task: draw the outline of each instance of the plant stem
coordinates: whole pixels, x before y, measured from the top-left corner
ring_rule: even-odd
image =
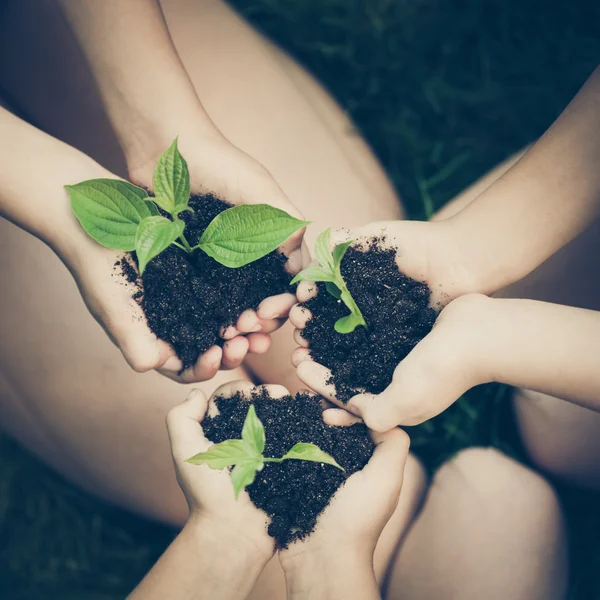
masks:
[[[184,250],[189,253],[193,253],[193,249],[190,245],[185,237],[184,233],[182,233],[179,238],[182,244]]]

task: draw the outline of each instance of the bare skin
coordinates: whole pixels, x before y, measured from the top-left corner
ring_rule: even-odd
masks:
[[[564,528],[556,496],[544,479],[494,450],[471,449],[461,453],[437,472],[422,510],[412,527],[402,528],[400,550],[393,561],[384,593],[377,584],[377,551],[384,537],[382,530],[398,503],[403,476],[402,466],[408,458],[408,436],[398,428],[383,434],[372,434],[377,446],[368,466],[348,479],[318,520],[316,530],[306,539],[278,552],[288,600],[376,600],[380,598],[417,600],[442,597],[452,600],[502,599],[508,597],[517,600],[564,600],[567,578]],[[168,597],[174,600],[213,598],[228,600],[244,599],[276,548],[266,532],[266,515],[254,507],[245,491],[235,501],[229,473],[189,464],[184,460],[210,446],[202,432],[201,422],[205,415],[217,410],[213,399],[241,392],[249,398],[255,386],[241,380],[223,385],[208,402],[200,390],[193,390],[184,403],[170,410],[167,420],[175,468],[189,508],[189,518],[183,530],[130,597],[147,599]],[[322,417],[332,425],[347,426],[357,419],[341,409],[326,409]],[[284,387],[266,386],[272,398],[288,394]]]
[[[518,281],[594,223],[600,211],[600,178],[597,167],[600,157],[600,144],[592,132],[599,122],[600,70],[596,71],[558,120],[528,152],[475,199],[459,201],[445,220],[424,224],[396,223],[376,223],[343,235],[358,239],[386,232],[388,243],[398,250],[398,266],[404,273],[429,284],[436,307],[452,301],[442,312],[434,329],[397,368],[391,386],[378,396],[362,393],[349,401],[347,408],[365,419],[371,428],[382,431],[399,424],[414,425],[440,413],[467,389],[482,382],[499,381],[564,398],[584,408],[600,409],[600,385],[593,359],[598,354],[596,330],[600,327],[599,313],[530,301],[487,300],[481,294],[491,294]],[[334,389],[324,384],[330,374],[322,366],[309,362],[310,352],[297,332],[295,339],[302,344],[292,357],[302,381],[334,402]],[[311,314],[298,306],[291,311],[291,321],[301,330]],[[297,291],[302,301],[315,294],[315,286],[305,283]],[[520,295],[518,284],[503,294]]]
[[[207,413],[217,409],[213,404],[215,397],[227,397],[237,392],[252,393],[253,385],[243,381],[224,385],[212,396],[210,404],[200,390],[192,391],[185,402],[170,411],[166,420],[178,479],[187,500],[190,516],[182,532],[130,597],[147,599],[168,597],[175,599],[198,598],[243,599],[250,592],[262,570],[275,552],[273,540],[267,535],[266,515],[254,506],[244,490],[236,501],[228,470],[216,471],[208,467],[187,464],[186,459],[209,448],[211,444],[202,433],[201,422]],[[380,595],[373,562],[375,547],[383,529],[398,505],[409,444],[408,436],[400,430],[374,435],[375,451],[366,468],[349,478],[320,517],[315,532],[307,539],[277,553],[285,575],[288,600],[348,598],[378,599]],[[289,393],[283,386],[267,386],[270,395],[275,398]]]

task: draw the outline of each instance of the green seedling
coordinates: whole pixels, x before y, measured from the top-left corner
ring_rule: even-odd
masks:
[[[232,466],[231,475],[236,500],[241,491],[254,482],[257,472],[261,471],[267,462],[281,463],[285,460],[302,460],[327,464],[344,470],[332,457],[313,444],[309,443],[297,443],[285,454],[280,458],[267,457],[263,455],[266,442],[264,426],[256,414],[255,407],[251,403],[242,430],[242,440],[232,439],[211,446],[206,452],[200,453],[190,458],[186,462],[197,465],[205,465],[217,471]]]
[[[302,281],[324,282],[328,292],[337,299],[342,301],[349,310],[350,314],[339,319],[335,324],[335,329],[338,333],[345,334],[353,332],[357,326],[367,326],[364,318],[359,308],[351,295],[341,274],[341,262],[348,248],[352,245],[352,241],[345,242],[336,246],[332,252],[330,248],[330,228],[318,236],[315,247],[315,256],[319,264],[307,267],[295,276],[291,283],[293,284]]]
[[[283,211],[266,204],[238,205],[223,211],[211,221],[196,245],[192,246],[185,236],[185,222],[178,216],[185,211],[194,212],[189,205],[190,193],[190,179],[187,163],[179,151],[176,138],[171,146],[160,156],[154,172],[153,183],[155,196],[150,197],[145,190],[126,181],[109,179],[94,179],[67,186],[73,212],[88,235],[104,247],[126,251],[136,251],[140,273],[144,273],[147,263],[172,244],[191,254],[199,249],[228,268],[239,268],[261,258],[277,248],[294,233],[310,223],[295,218]],[[170,216],[162,216],[157,207]]]

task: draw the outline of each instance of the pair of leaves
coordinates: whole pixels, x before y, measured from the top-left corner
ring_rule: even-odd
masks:
[[[147,263],[179,238],[188,253],[199,248],[220,263],[231,268],[238,268],[259,259],[277,248],[294,233],[310,223],[295,218],[283,211],[266,204],[242,205],[230,208],[216,216],[206,229],[197,246],[191,248],[184,236],[185,224],[177,216],[183,211],[194,211],[188,206],[190,191],[189,167],[177,148],[177,138],[160,157],[155,168],[153,180],[155,196],[150,198],[145,190],[125,181],[106,179],[93,179],[66,187],[69,193],[73,212],[88,235],[105,247],[126,251],[136,251],[141,274]],[[170,219],[160,215],[157,206],[170,215]]]
[[[292,284],[304,281],[324,282],[328,292],[337,299],[342,301],[350,311],[350,314],[338,320],[334,326],[336,331],[343,334],[350,333],[358,326],[367,326],[364,318],[359,308],[351,295],[341,274],[341,262],[346,252],[353,242],[349,241],[337,245],[332,252],[330,248],[330,229],[327,229],[318,236],[315,246],[315,257],[319,264],[310,266],[299,273],[292,280]]]
[[[266,440],[264,426],[256,414],[255,407],[251,404],[244,422],[241,440],[234,439],[215,444],[205,452],[197,454],[186,461],[192,464],[203,465],[219,470],[232,466],[231,476],[236,500],[241,490],[253,483],[257,472],[263,469],[265,462],[281,462],[292,459],[325,463],[344,470],[332,457],[313,444],[307,443],[296,443],[282,458],[272,458],[263,456]]]
[[[147,263],[183,235],[185,225],[176,215],[183,210],[190,210],[187,205],[189,198],[189,175],[186,161],[179,152],[176,139],[167,151],[161,155],[154,172],[154,186],[157,196],[150,198],[145,190],[126,181],[106,179],[88,180],[66,188],[69,192],[73,211],[87,233],[104,247],[126,251],[137,251],[140,273],[144,272]],[[172,216],[171,220],[160,215],[156,205]]]

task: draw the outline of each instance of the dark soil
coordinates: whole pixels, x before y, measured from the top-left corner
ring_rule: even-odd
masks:
[[[335,321],[348,314],[348,308],[326,291],[324,284],[318,283],[318,295],[305,304],[313,315],[302,334],[309,343],[311,356],[314,361],[329,368],[332,373],[331,383],[335,385],[338,399],[345,403],[353,396],[360,392],[381,393],[390,383],[396,366],[432,328],[437,315],[429,306],[430,292],[429,286],[401,274],[395,261],[395,250],[383,248],[382,239],[374,239],[366,249],[349,247],[342,262],[341,270],[348,289],[362,312],[368,328],[359,327],[349,334],[339,334],[334,329]]]
[[[170,343],[183,363],[184,369],[194,364],[200,355],[213,345],[223,345],[224,341],[218,336],[221,328],[234,324],[241,313],[248,309],[256,309],[263,299],[288,291],[291,278],[284,270],[285,257],[274,252],[244,267],[233,269],[221,265],[200,250],[191,255],[172,245],[148,264],[142,277],[142,287],[133,295],[144,310],[150,329],[161,339]],[[215,216],[232,205],[209,195],[193,195],[189,203],[195,213],[183,212],[180,216],[186,223],[185,235],[191,245],[195,245],[205,229]],[[125,259],[121,264],[122,273],[128,281],[137,281],[137,273]]]
[[[364,467],[372,454],[374,447],[366,428],[362,423],[347,427],[332,427],[323,423],[321,398],[305,394],[299,394],[274,401],[263,391],[253,397],[257,414],[265,428],[266,438],[265,457],[280,457],[298,442],[312,443],[333,456],[346,472],[330,465],[298,460],[288,460],[281,463],[266,463],[264,469],[258,473],[255,480],[247,489],[253,503],[272,519],[267,531],[276,540],[279,547],[286,548],[291,542],[305,538],[314,530],[319,514],[326,508],[335,492],[344,482],[346,478]],[[206,437],[216,443],[231,439],[240,439],[249,404],[242,396],[216,400],[220,415],[205,419],[202,424]]]

